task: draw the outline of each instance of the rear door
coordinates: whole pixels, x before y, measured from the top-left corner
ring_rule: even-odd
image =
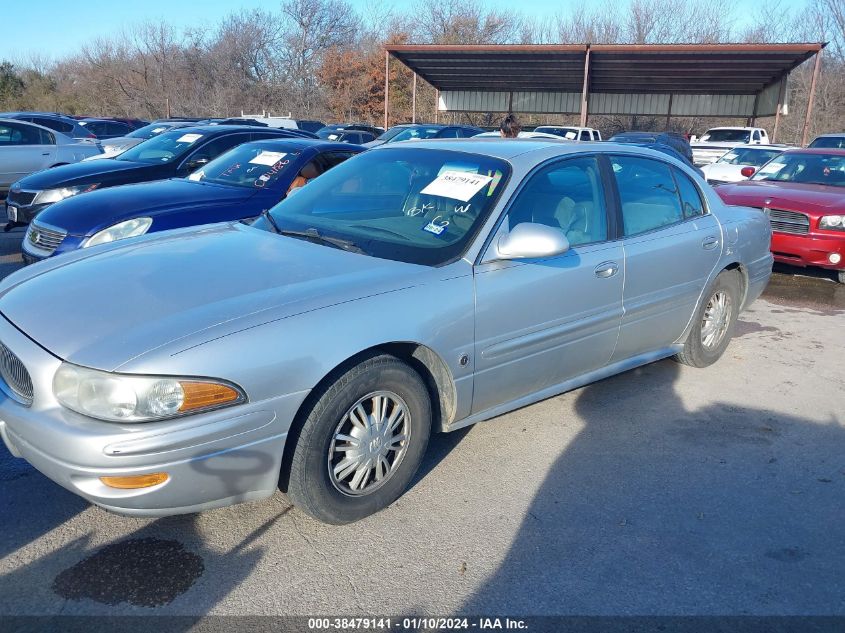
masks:
[[[6,189],[13,183],[24,176],[52,165],[56,157],[57,149],[53,135],[49,132],[25,123],[8,122],[0,124],[0,187]]]
[[[473,402],[473,412],[483,411],[496,405],[553,387],[568,379],[602,366],[610,360],[616,342],[622,315],[623,249],[608,211],[615,205],[606,199],[604,183],[609,176],[597,156],[580,156],[551,163],[530,175],[510,206],[492,242],[522,222],[540,223],[561,230],[567,235],[571,248],[564,254],[547,259],[495,260],[493,246],[474,270],[476,293],[476,372]]]
[[[698,299],[721,254],[721,230],[717,220],[707,211],[703,196],[694,182],[679,169],[655,158],[629,155],[614,155],[610,158],[618,191],[625,258],[624,314],[618,344],[614,353],[614,361],[667,347],[679,339],[696,306]]]

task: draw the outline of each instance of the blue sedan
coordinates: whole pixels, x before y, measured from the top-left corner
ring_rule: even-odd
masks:
[[[315,139],[264,140],[243,144],[222,155],[187,177],[109,188],[71,197],[50,206],[31,223],[22,243],[23,258],[28,263],[91,246],[170,229],[256,217],[286,197],[289,192],[364,149],[354,145],[316,140]]]

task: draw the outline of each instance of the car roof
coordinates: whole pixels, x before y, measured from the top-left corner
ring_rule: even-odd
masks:
[[[290,132],[290,130],[276,128],[252,126],[253,125],[190,125],[188,126],[180,126],[179,131],[184,133],[189,130],[202,133],[205,135],[220,135],[233,132],[249,132],[253,133],[258,132],[264,133],[269,132],[281,134],[286,132]]]
[[[66,134],[29,121],[25,121],[18,119],[8,118],[4,117],[0,117],[0,122],[5,122],[14,123],[20,125],[25,125],[34,127],[51,133],[60,135],[71,140],[74,140]]]
[[[530,168],[539,163],[549,159],[570,154],[589,153],[597,150],[603,152],[636,153],[644,156],[671,160],[691,171],[691,165],[685,160],[679,159],[658,150],[635,144],[615,143],[604,141],[588,141],[577,143],[570,143],[549,139],[478,138],[473,137],[465,139],[436,139],[384,144],[368,150],[368,152],[407,149],[436,149],[477,154],[505,160],[522,169]]]
[[[355,144],[334,142],[321,139],[314,139],[296,136],[285,137],[262,139],[258,139],[245,144],[247,145],[258,144],[283,144],[287,146],[293,145],[303,148],[320,148],[337,149],[342,151],[351,149],[358,150],[362,150],[367,149]]]
[[[825,154],[845,157],[845,149],[827,148],[794,148],[796,149],[787,150],[783,153],[796,154]]]
[[[831,133],[821,134],[815,137],[816,138],[833,137],[840,137],[845,136],[845,132],[837,132],[835,133]]]

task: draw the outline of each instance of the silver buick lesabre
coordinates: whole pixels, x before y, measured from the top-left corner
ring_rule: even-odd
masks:
[[[31,266],[8,277],[0,286],[0,433],[9,450],[64,487],[102,507],[124,514],[155,516],[191,512],[268,497],[279,487],[303,510],[329,524],[354,521],[382,509],[403,494],[421,462],[430,433],[457,429],[669,355],[696,368],[708,366],[722,355],[731,338],[738,312],[760,295],[771,274],[769,219],[757,210],[726,206],[692,168],[650,149],[604,143],[571,145],[556,141],[487,139],[393,144],[364,153],[336,167],[250,224],[223,224],[166,232],[87,249]]]

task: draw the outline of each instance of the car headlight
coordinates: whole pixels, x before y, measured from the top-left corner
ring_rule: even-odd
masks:
[[[186,378],[162,376],[142,376],[118,374],[85,368],[64,362],[56,372],[53,379],[53,391],[56,398],[63,406],[82,414],[102,420],[118,422],[144,422],[197,413],[246,402],[246,395],[237,387],[226,382],[199,378]]]
[[[836,230],[845,231],[845,215],[832,215],[828,216],[823,216],[820,221],[819,226],[820,229]]]
[[[146,217],[140,217],[121,222],[98,232],[88,239],[82,244],[82,248],[93,246],[138,236],[145,234],[149,229],[152,223],[152,218]]]
[[[49,189],[41,191],[34,197],[33,204],[47,204],[54,203],[81,193],[91,191],[97,188],[100,184],[89,184],[72,187],[68,187],[53,189]]]

